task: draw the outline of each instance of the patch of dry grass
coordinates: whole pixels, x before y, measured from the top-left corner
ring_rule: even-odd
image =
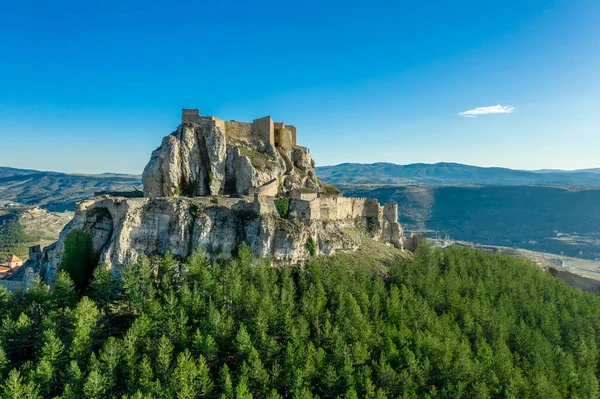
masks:
[[[365,234],[354,230],[347,233],[359,235],[360,241],[359,248],[355,251],[343,251],[337,252],[330,256],[322,256],[330,262],[334,262],[338,261],[347,264],[353,269],[361,269],[380,275],[384,275],[388,272],[390,263],[396,258],[408,259],[412,259],[412,253],[406,250],[401,250],[387,244],[372,239]]]

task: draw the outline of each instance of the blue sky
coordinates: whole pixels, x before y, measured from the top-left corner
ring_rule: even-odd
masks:
[[[600,0],[482,2],[478,1],[336,2],[311,1],[293,2],[230,1],[212,2],[51,1],[0,2],[0,166],[92,173],[107,172],[140,173],[162,137],[176,129],[182,107],[200,108],[202,114],[245,121],[266,115],[298,127],[300,145],[309,146],[318,166],[349,162],[450,162],[529,169],[550,168],[576,169],[600,166]],[[501,113],[464,112],[482,107]]]

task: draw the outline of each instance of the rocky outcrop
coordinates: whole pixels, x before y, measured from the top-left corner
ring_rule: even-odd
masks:
[[[298,187],[319,187],[312,163],[306,149],[299,147],[276,150],[270,143],[245,141],[239,137],[228,134],[225,122],[214,118],[208,117],[195,123],[185,123],[179,126],[177,130],[163,139],[161,146],[153,152],[150,160],[143,173],[144,196],[150,198],[180,196],[232,195],[237,196],[247,195],[253,187],[259,187],[270,181],[281,179],[287,189]],[[297,162],[292,163],[291,158]]]
[[[400,246],[401,241],[391,242],[391,233],[398,224],[362,213],[353,218],[351,214],[334,220],[330,217],[302,217],[291,214],[287,217],[281,217],[274,204],[275,198],[258,196],[252,201],[247,199],[206,197],[202,198],[123,198],[107,196],[78,204],[74,218],[62,232],[58,241],[45,250],[40,271],[46,280],[52,281],[60,265],[66,237],[70,231],[79,230],[88,232],[99,260],[111,266],[118,272],[119,267],[128,262],[135,262],[142,253],[163,255],[168,251],[182,259],[187,258],[197,247],[204,247],[212,258],[233,256],[244,241],[257,256],[270,257],[275,264],[303,262],[311,256],[306,244],[311,237],[314,242],[316,254],[331,254],[339,250],[357,250],[361,232],[371,237]],[[297,209],[308,201],[290,200],[292,209]]]

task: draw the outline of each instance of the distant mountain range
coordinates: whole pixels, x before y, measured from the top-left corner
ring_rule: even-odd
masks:
[[[72,174],[0,167],[0,201],[40,206],[54,212],[73,211],[76,202],[92,198],[95,192],[104,191],[132,191],[134,187],[141,190],[141,176],[107,173],[98,175]]]
[[[495,167],[479,167],[454,163],[443,163],[427,164],[421,163],[402,165],[387,163],[360,164],[356,163],[344,163],[333,166],[324,166],[316,168],[318,177],[331,184],[347,184],[402,185],[406,184],[429,185],[504,185],[508,186],[529,185],[589,186],[600,186],[600,168],[571,171],[555,170],[547,170],[529,171]]]
[[[434,186],[480,185],[522,186],[527,185],[573,186],[600,187],[600,168],[573,171],[551,170],[526,171],[503,168],[486,168],[453,163],[419,164],[400,165],[389,163],[359,164],[355,163],[345,163],[341,165],[317,167],[317,175],[328,183],[341,186],[348,185],[411,185]],[[96,191],[131,191],[134,187],[141,189],[141,176],[115,173],[91,174],[71,174],[4,167],[0,167],[0,202],[15,202],[23,204],[41,206],[54,212],[73,211],[76,202],[91,198]]]
[[[592,168],[588,169],[582,169],[570,171],[563,170],[557,169],[547,169],[535,170],[531,172],[544,173],[556,173],[554,172],[563,173],[577,173],[581,172],[594,173],[600,173],[600,168]]]
[[[547,170],[525,171],[502,168],[485,168],[449,163],[400,165],[385,163],[369,164],[345,164],[317,168],[318,176],[329,183],[338,185],[347,196],[376,198],[382,202],[398,202],[400,221],[408,231],[448,234],[453,238],[489,245],[502,245],[588,258],[600,257],[600,212],[595,204],[600,204],[600,168],[576,171]],[[96,175],[70,174],[0,167],[0,207],[11,202],[39,206],[54,212],[73,211],[76,202],[92,198],[98,191],[132,191],[134,187],[141,191],[141,176],[109,173]],[[6,207],[5,211],[11,213],[11,207]]]

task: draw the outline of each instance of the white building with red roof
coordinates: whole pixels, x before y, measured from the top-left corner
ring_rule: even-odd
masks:
[[[0,278],[6,277],[13,274],[17,270],[23,265],[23,261],[18,257],[13,254],[2,264],[0,264]]]

